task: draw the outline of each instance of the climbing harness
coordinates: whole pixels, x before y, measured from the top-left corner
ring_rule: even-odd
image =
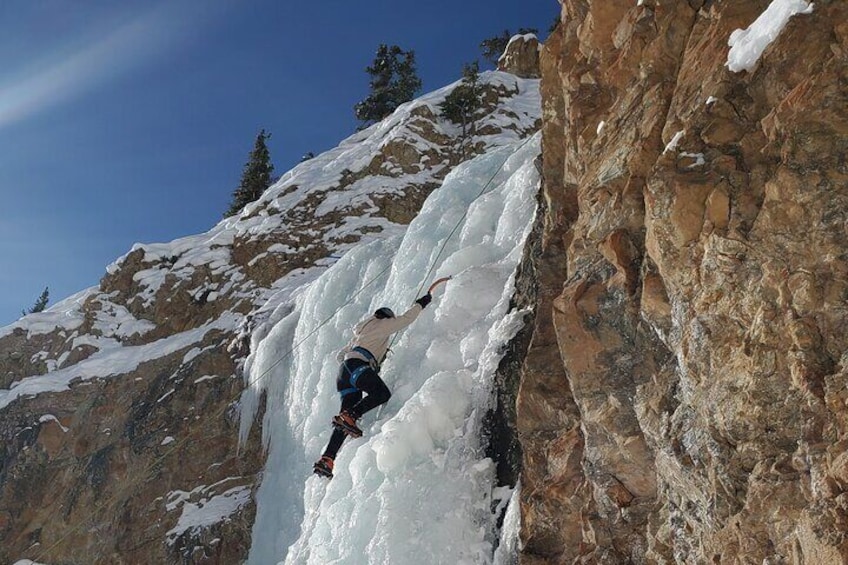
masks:
[[[369,365],[373,370],[377,371],[379,367],[379,363],[373,354],[367,349],[363,347],[359,346],[354,346],[351,351],[359,354],[363,356],[367,361]]]
[[[349,382],[351,386],[338,392],[341,398],[360,390],[356,386],[356,382],[361,375],[366,371],[371,369],[369,365],[362,365],[358,367],[351,372],[345,361],[344,368],[349,374]]]
[[[344,369],[349,373],[349,382],[351,386],[338,392],[343,397],[359,390],[356,386],[357,379],[366,371],[371,370],[378,371],[379,366],[377,360],[369,350],[359,346],[355,346],[351,351],[355,352],[366,358],[368,364],[362,365],[352,371],[348,368],[346,360],[343,364]]]

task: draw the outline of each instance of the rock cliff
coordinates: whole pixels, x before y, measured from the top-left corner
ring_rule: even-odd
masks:
[[[848,563],[848,288],[848,3],[823,0],[791,18],[750,68],[732,71],[727,67],[730,34],[750,27],[770,5],[770,1],[561,0],[561,21],[542,51],[544,230],[535,261],[538,290],[536,319],[517,402],[518,429],[523,450],[521,563]]]

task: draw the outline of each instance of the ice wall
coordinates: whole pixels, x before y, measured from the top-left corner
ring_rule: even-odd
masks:
[[[523,312],[508,312],[514,274],[535,214],[539,177],[533,162],[540,150],[538,137],[490,152],[456,168],[430,197],[408,230],[360,245],[278,307],[262,331],[248,364],[250,385],[243,396],[246,427],[262,390],[268,394],[264,425],[269,455],[259,493],[249,563],[327,564],[380,563],[491,563],[495,542],[494,464],[485,458],[481,435],[482,418],[491,403],[493,375],[505,345],[522,325]],[[346,441],[336,461],[335,477],[331,482],[311,475],[311,465],[321,454],[331,433],[330,420],[340,406],[334,383],[338,367],[334,354],[349,340],[349,330],[358,320],[384,305],[403,312],[435,277],[455,276],[409,329],[398,335],[381,374],[394,395],[387,405],[366,415],[361,422],[365,437]]]

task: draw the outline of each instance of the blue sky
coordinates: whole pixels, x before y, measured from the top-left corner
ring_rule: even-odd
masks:
[[[208,230],[221,219],[259,129],[273,132],[269,144],[277,175],[293,167],[304,153],[328,150],[356,130],[352,106],[367,95],[368,76],[364,71],[380,42],[414,50],[425,93],[460,78],[462,64],[480,57],[479,42],[508,28],[536,27],[544,38],[560,7],[556,0],[321,1],[267,0],[8,0],[0,3],[0,274],[0,326],[14,322],[48,285],[52,303],[99,282],[106,266],[138,242],[160,242]]]

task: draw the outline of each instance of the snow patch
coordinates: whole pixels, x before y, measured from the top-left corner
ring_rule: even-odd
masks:
[[[36,395],[45,392],[57,392],[68,390],[71,382],[76,379],[87,380],[97,378],[110,378],[136,370],[139,365],[145,361],[164,357],[186,348],[202,340],[208,332],[218,329],[225,329],[237,326],[241,316],[231,312],[226,312],[218,319],[201,327],[174,335],[145,345],[122,347],[116,344],[101,350],[79,363],[44,375],[29,377],[11,384],[10,390],[0,390],[0,410],[19,397]]]
[[[526,42],[536,39],[538,39],[536,34],[530,33],[525,34],[521,34],[513,35],[510,39],[502,55],[499,57],[498,61],[499,65],[509,50],[513,42],[521,41]],[[541,41],[540,44],[541,47]]]
[[[728,54],[726,65],[731,72],[749,71],[753,70],[765,49],[777,38],[788,22],[791,17],[797,14],[809,14],[813,12],[813,4],[804,0],[773,0],[763,13],[745,30],[739,29],[732,31],[727,44],[731,47]]]
[[[215,380],[213,379],[220,378],[216,375],[204,375],[194,380],[194,384],[197,384],[206,381]]]
[[[662,154],[668,153],[667,152],[676,150],[680,140],[682,139],[685,134],[685,130],[681,130],[676,132],[670,141],[666,146]]]
[[[208,346],[204,348],[195,347],[189,350],[184,356],[181,364],[184,365],[188,364],[196,358],[201,355],[205,352],[211,350],[216,349],[217,346]]]
[[[687,166],[689,169],[702,166],[705,164],[705,157],[703,153],[680,152],[679,155],[680,156],[686,157],[694,159],[693,163]]]
[[[178,491],[172,491],[168,496],[169,501],[166,505],[166,510],[170,512],[177,509],[181,509],[181,514],[176,526],[166,533],[166,538],[169,545],[173,545],[179,537],[185,534],[196,535],[211,526],[228,520],[250,501],[251,488],[247,486],[234,487],[218,495],[211,495],[210,491],[219,485],[231,479],[227,479],[211,486],[204,485],[196,488],[192,492]]]
[[[91,296],[98,292],[98,287],[91,287],[61,301],[38,313],[29,314],[12,324],[0,329],[0,339],[12,333],[16,328],[26,329],[28,340],[34,336],[50,333],[61,328],[70,331],[78,329],[85,322],[85,317],[81,310],[81,305]]]
[[[39,420],[40,423],[44,423],[52,421],[56,423],[60,428],[63,432],[67,432],[70,428],[64,427],[57,417],[51,414],[45,414],[40,417]]]

